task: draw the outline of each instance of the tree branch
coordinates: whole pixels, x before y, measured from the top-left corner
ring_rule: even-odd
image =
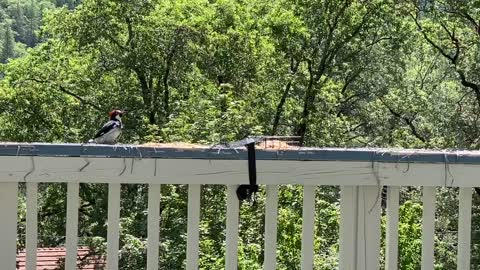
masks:
[[[382,99],[384,98],[379,98],[382,103],[390,112],[393,116],[402,120],[408,125],[410,129],[412,134],[418,139],[424,143],[428,142],[427,141],[425,138],[420,135],[415,126],[413,122],[414,120],[404,116],[394,110]]]
[[[455,32],[450,32],[446,25],[442,22],[440,22],[440,24],[444,30],[445,30],[455,46],[455,53],[451,60],[454,65],[457,65],[458,60],[460,53],[460,44],[459,40],[455,37]]]
[[[77,94],[74,93],[66,89],[62,86],[60,84],[59,89],[60,91],[75,98],[81,102],[90,106],[98,110],[99,111],[103,111],[100,107],[86,100],[82,97]]]
[[[461,11],[459,15],[463,17],[469,21],[472,25],[476,34],[480,36],[480,20],[477,24],[477,21],[466,12],[464,10],[462,13]]]
[[[433,47],[439,52],[446,58],[453,62],[453,57],[452,57],[448,54],[440,47],[429,38],[416,18],[411,14],[410,15],[414,21],[417,26],[417,27],[424,37],[425,40]]]
[[[94,108],[99,111],[103,111],[103,109],[95,104],[91,102],[88,101],[82,97],[77,94],[70,91],[61,85],[59,85],[58,88],[61,92],[71,96],[75,98],[81,102]],[[33,81],[42,84],[47,83],[47,81],[41,80],[34,78],[28,78],[21,81],[19,82],[22,83],[26,81]],[[13,85],[17,85],[15,82]]]
[[[460,79],[460,83],[464,86],[473,90],[475,94],[478,106],[480,106],[480,86],[477,84],[468,80],[467,79],[465,74],[463,70],[459,69],[457,65],[458,64],[458,60],[460,53],[460,44],[459,40],[455,36],[454,32],[449,31],[445,24],[441,23],[442,28],[446,31],[452,42],[455,46],[455,55],[451,56],[448,54],[438,45],[431,39],[428,36],[424,31],[422,27],[416,18],[411,14],[410,15],[414,20],[419,30],[423,35],[426,41],[446,58],[450,60],[453,65],[455,66],[455,70],[458,75]]]

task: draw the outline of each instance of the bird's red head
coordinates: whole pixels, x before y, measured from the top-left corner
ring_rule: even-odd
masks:
[[[120,120],[120,119],[123,115],[126,112],[121,110],[116,109],[109,112],[109,116],[110,120]]]

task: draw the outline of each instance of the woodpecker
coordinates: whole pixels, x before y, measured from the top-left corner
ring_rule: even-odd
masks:
[[[107,144],[115,144],[117,140],[121,133],[123,126],[121,118],[126,111],[118,110],[114,110],[109,113],[109,121],[103,125],[103,126],[96,134],[93,139],[89,140],[90,143]]]

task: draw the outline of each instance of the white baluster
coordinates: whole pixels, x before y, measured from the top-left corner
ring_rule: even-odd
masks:
[[[121,185],[117,183],[109,184],[108,201],[108,217],[107,240],[107,258],[106,262],[107,270],[118,270],[118,259],[119,243],[120,203],[120,195]]]
[[[147,232],[148,236],[147,243],[147,270],[158,270],[159,256],[159,236],[160,204],[160,189],[161,189],[159,184],[150,184],[148,192],[148,222]]]
[[[266,191],[265,220],[265,240],[264,247],[265,251],[264,258],[264,270],[276,270],[276,262],[277,240],[277,232],[278,210],[278,185],[269,185],[266,187]]]
[[[16,269],[16,251],[17,229],[17,209],[18,185],[17,181],[12,183],[0,183],[0,248],[0,260],[2,269]]]
[[[77,257],[78,251],[77,247],[78,237],[78,219],[79,197],[79,184],[74,182],[69,182],[67,185],[67,210],[66,217],[67,221],[66,226],[66,250],[65,269],[69,270],[73,270],[77,269]]]
[[[226,263],[225,270],[236,270],[238,261],[238,237],[239,215],[239,202],[236,194],[236,190],[238,186],[234,185],[229,185],[227,188],[227,204],[226,237]]]
[[[434,269],[434,243],[435,221],[435,202],[436,204],[435,195],[435,187],[423,187],[423,204],[422,227],[422,255],[421,270],[429,270]]]
[[[186,252],[187,265],[186,270],[198,270],[199,248],[199,239],[200,205],[200,200],[201,186],[194,184],[190,184],[188,188],[188,218],[187,223],[187,254]]]
[[[38,221],[37,201],[38,193],[38,184],[35,182],[27,182],[26,185],[26,215],[26,270],[37,270],[37,255]]]
[[[315,196],[316,186],[304,186],[303,203],[303,208],[302,221],[303,219],[302,228],[302,251],[301,258],[302,256],[301,267],[302,270],[309,270],[313,269],[314,259],[314,254],[313,250],[314,244],[314,231],[315,209]]]
[[[386,270],[397,270],[398,266],[398,236],[399,214],[399,192],[400,188],[396,186],[389,186],[387,192],[387,211],[386,213],[387,217],[386,240]]]
[[[461,187],[459,193],[459,209],[458,232],[458,241],[457,264],[457,270],[466,270],[470,269],[471,246],[471,222],[472,200],[472,187]]]

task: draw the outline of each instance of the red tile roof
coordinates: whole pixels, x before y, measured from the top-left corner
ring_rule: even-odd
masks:
[[[64,269],[60,268],[63,264],[65,259],[66,253],[66,249],[63,247],[56,248],[37,248],[37,270],[51,270]],[[88,247],[79,247],[77,255],[77,269],[86,270],[99,270],[105,268],[105,261],[103,257],[99,255],[95,255]],[[25,270],[26,259],[26,255],[25,250],[20,250],[17,255],[17,270]]]

